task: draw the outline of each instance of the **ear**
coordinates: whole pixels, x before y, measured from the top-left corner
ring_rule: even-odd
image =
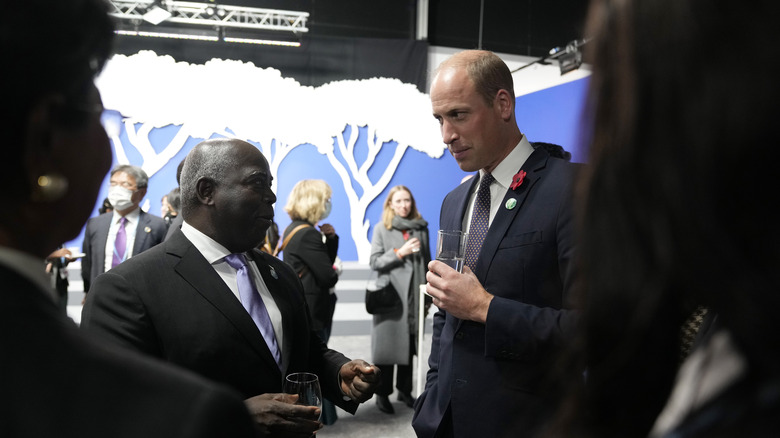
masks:
[[[214,194],[216,187],[214,181],[210,178],[205,177],[198,180],[196,184],[196,193],[200,203],[206,205],[214,205]]]
[[[501,89],[498,92],[494,101],[494,105],[503,120],[507,121],[511,120],[514,115],[514,105],[515,103],[511,97],[510,93],[507,90]]]

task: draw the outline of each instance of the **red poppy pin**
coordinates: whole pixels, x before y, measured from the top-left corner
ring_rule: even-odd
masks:
[[[517,189],[523,182],[526,175],[526,171],[521,170],[516,174],[514,175],[512,179],[512,183],[509,187],[513,190]]]

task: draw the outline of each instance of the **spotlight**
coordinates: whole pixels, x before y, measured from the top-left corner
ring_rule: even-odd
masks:
[[[154,25],[157,25],[163,21],[164,21],[172,16],[172,13],[166,9],[163,5],[161,1],[157,0],[148,10],[143,16],[144,20]]]
[[[561,75],[563,75],[569,72],[576,70],[581,66],[582,62],[582,54],[578,47],[572,46],[567,46],[565,53],[561,54],[558,58]]]

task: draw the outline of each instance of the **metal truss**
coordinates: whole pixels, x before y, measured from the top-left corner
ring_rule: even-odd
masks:
[[[295,33],[304,33],[309,31],[306,25],[309,13],[303,12],[244,7],[181,1],[129,0],[108,0],[114,9],[110,14],[118,19],[138,22],[144,18],[144,14],[156,4],[168,10],[172,14],[164,22],[208,26],[212,28],[235,28],[277,31],[287,31]]]

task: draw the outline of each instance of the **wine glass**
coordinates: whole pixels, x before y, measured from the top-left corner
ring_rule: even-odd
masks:
[[[321,409],[322,405],[322,398],[320,386],[318,378],[316,374],[303,372],[288,374],[285,380],[283,389],[285,393],[298,395],[297,405],[311,406],[315,406]]]

